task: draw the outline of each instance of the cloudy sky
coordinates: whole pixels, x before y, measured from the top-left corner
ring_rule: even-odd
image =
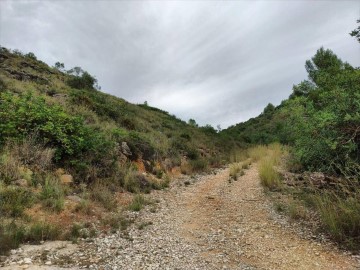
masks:
[[[360,1],[221,1],[130,1],[82,0],[66,1],[0,0],[0,45],[25,52],[34,52],[38,58],[51,65],[57,61],[64,62],[67,69],[78,65],[96,76],[103,91],[123,98],[134,103],[148,101],[149,105],[161,108],[185,120],[193,118],[200,124],[220,125],[225,127],[258,115],[269,102],[276,105],[289,96],[292,86],[306,78],[304,64],[321,46],[332,49],[342,59],[355,66],[360,66],[360,46],[348,33],[356,27],[356,19],[360,19]]]

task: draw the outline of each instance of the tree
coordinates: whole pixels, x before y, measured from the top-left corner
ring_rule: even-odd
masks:
[[[89,74],[86,70],[85,72],[81,67],[74,67],[74,68],[67,71],[67,73],[71,75],[71,77],[68,81],[67,83],[70,87],[78,89],[100,89],[100,87],[97,83],[97,79]]]
[[[37,60],[37,58],[34,53],[30,52],[26,54],[25,57],[35,60]]]
[[[275,106],[271,103],[269,103],[264,109],[263,114],[272,114],[270,113],[274,112],[275,108]]]
[[[360,26],[359,26],[355,29],[350,33],[349,33],[351,36],[356,38],[359,43],[360,43]],[[356,21],[358,22],[356,23],[360,23],[360,19]]]
[[[189,125],[194,127],[198,127],[198,125],[194,119],[189,119],[188,122]]]
[[[337,80],[337,76],[340,70],[344,69],[345,65],[331,50],[322,48],[318,49],[314,57],[310,60],[306,60],[305,67],[307,72],[310,80],[312,82],[317,86],[326,87],[326,85],[333,85]]]
[[[300,83],[301,84],[295,85],[293,87],[293,92],[290,96],[290,98],[292,98],[300,96],[308,96],[309,93],[313,90],[314,90],[315,86],[310,82],[311,81],[305,80]]]
[[[55,68],[61,71],[62,70],[65,68],[64,63],[56,62],[55,64]]]

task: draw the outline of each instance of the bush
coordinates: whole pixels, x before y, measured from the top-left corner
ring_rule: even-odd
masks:
[[[319,194],[314,196],[315,207],[319,211],[322,222],[327,230],[333,238],[335,240],[352,249],[356,249],[360,248],[360,194],[356,193],[355,195],[344,198],[334,194]]]
[[[34,203],[35,199],[32,192],[26,189],[14,186],[9,186],[5,187],[0,182],[0,212],[2,216],[17,217],[21,216],[26,208],[30,207]]]
[[[54,154],[55,150],[51,148],[46,147],[42,144],[37,142],[38,138],[38,134],[34,133],[28,135],[21,140],[17,142],[12,141],[8,141],[5,146],[3,152],[6,157],[11,157],[17,161],[14,163],[20,164],[24,166],[28,166],[35,167],[38,169],[45,170],[50,169],[52,165],[52,161]]]
[[[55,158],[58,160],[66,156],[71,156],[78,155],[88,149],[93,149],[93,140],[91,130],[85,126],[81,118],[68,115],[60,106],[54,105],[51,106],[46,104],[43,98],[34,96],[30,93],[18,96],[8,93],[2,93],[0,96],[1,101],[0,106],[0,117],[2,120],[0,123],[0,144],[2,144],[9,138],[21,140],[30,134],[38,132],[38,139],[47,146],[55,148]]]
[[[18,248],[21,243],[28,242],[38,244],[42,241],[49,240],[53,240],[57,239],[60,235],[61,231],[59,227],[49,224],[42,222],[37,222],[29,225],[28,227],[24,225],[18,225],[14,220],[8,224],[4,222],[0,223],[0,255],[6,255],[9,250]]]
[[[205,159],[198,159],[194,160],[190,160],[189,163],[191,167],[193,172],[202,172],[208,170],[209,165],[207,160]]]
[[[38,222],[31,225],[26,235],[26,240],[36,244],[38,244],[42,241],[49,240],[55,240],[60,234],[60,228],[54,225],[49,224],[49,223],[42,222]]]
[[[67,84],[71,87],[77,89],[82,89],[91,90],[95,89],[95,87],[97,82],[96,78],[95,78],[85,71],[82,71],[84,72],[80,75],[72,75],[69,80],[68,78]]]
[[[26,231],[24,226],[21,226],[17,225],[14,221],[8,224],[0,223],[0,255],[7,255],[7,254],[9,250],[18,248],[21,243],[26,239]]]
[[[59,182],[50,178],[49,178],[47,179],[46,179],[43,187],[41,192],[39,196],[44,207],[45,207],[54,211],[59,212],[63,210],[64,206],[64,191],[62,187]]]
[[[112,210],[116,208],[117,204],[115,199],[112,193],[107,186],[99,183],[96,183],[92,186],[91,191],[91,195],[90,195],[93,200],[98,202],[102,204],[107,210]]]
[[[144,197],[144,196],[138,194],[134,196],[132,202],[128,205],[129,210],[138,212],[139,211],[144,207],[144,205],[150,204],[149,203]]]

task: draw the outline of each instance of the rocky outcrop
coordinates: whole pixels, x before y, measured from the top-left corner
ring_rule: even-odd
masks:
[[[128,157],[133,155],[132,154],[132,153],[129,146],[128,146],[127,142],[122,142],[121,145],[121,151],[124,155]]]
[[[67,185],[68,185],[72,183],[73,183],[73,176],[69,174],[63,174],[62,176],[61,174],[59,178],[61,183]]]

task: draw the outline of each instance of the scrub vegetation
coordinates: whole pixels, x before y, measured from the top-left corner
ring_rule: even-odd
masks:
[[[66,71],[64,63],[56,62],[53,68],[38,59],[33,53],[27,53],[0,47],[0,215],[0,253],[4,254],[24,242],[37,242],[48,239],[75,239],[81,236],[79,224],[92,217],[109,221],[112,228],[125,228],[128,223],[122,215],[122,210],[140,211],[148,202],[145,195],[155,189],[167,189],[173,175],[207,172],[212,168],[230,164],[230,181],[239,179],[249,167],[256,163],[262,184],[268,191],[294,195],[294,204],[289,205],[277,204],[279,210],[286,211],[296,219],[306,216],[302,208],[298,208],[296,202],[315,210],[321,218],[323,229],[335,240],[353,249],[358,249],[360,241],[360,194],[360,69],[344,62],[329,49],[320,48],[312,58],[304,63],[309,77],[293,87],[292,94],[278,106],[269,104],[259,116],[220,131],[208,125],[200,128],[193,118],[187,122],[148,104],[132,104],[120,98],[101,92],[96,78],[78,66]],[[290,186],[283,178],[284,169],[296,174],[318,172],[324,176],[319,183],[332,182],[325,187],[304,181],[302,186]],[[69,222],[69,217],[75,214],[80,219],[78,223]],[[115,217],[118,222],[108,218],[108,213]],[[351,34],[356,37],[359,31],[355,30]]]

